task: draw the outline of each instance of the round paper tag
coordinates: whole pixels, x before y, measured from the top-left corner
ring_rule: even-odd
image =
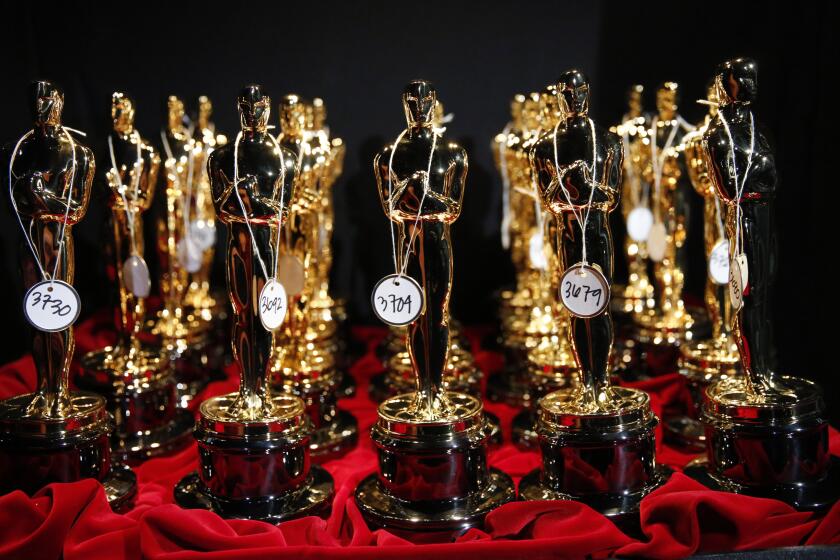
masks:
[[[259,297],[259,317],[262,324],[267,331],[275,331],[283,322],[285,318],[287,310],[287,296],[286,291],[281,283],[274,279],[269,279],[261,290]]]
[[[650,234],[653,223],[653,215],[650,209],[640,206],[633,209],[627,216],[627,232],[631,239],[636,242],[643,242],[647,240]]]
[[[24,299],[24,314],[29,323],[37,329],[47,332],[57,332],[65,330],[75,322],[79,315],[81,307],[79,295],[73,287],[65,282],[57,280],[53,281],[46,280],[35,284],[26,293]]]
[[[278,280],[283,284],[289,296],[294,297],[303,291],[305,280],[305,270],[301,261],[297,256],[291,255],[281,255],[279,258],[277,272]]]
[[[588,265],[582,266],[578,263],[566,269],[560,280],[560,295],[563,304],[570,313],[581,318],[590,318],[600,315],[607,309],[610,293],[610,289],[605,277],[598,269]]]
[[[204,251],[214,246],[216,239],[216,228],[214,220],[205,220],[201,219],[192,221],[189,226],[189,235],[200,250]]]
[[[740,309],[743,305],[743,294],[744,290],[743,277],[740,269],[740,265],[737,258],[733,258],[730,263],[728,284],[729,282],[729,292],[731,303],[736,310]]]
[[[541,232],[536,232],[531,237],[529,241],[529,251],[531,264],[534,269],[541,270],[546,270],[547,266],[547,260],[544,248],[544,239]]]
[[[392,326],[405,326],[416,320],[424,310],[425,302],[423,289],[411,276],[393,274],[385,277],[377,283],[372,293],[371,301],[374,312],[381,321]]]
[[[203,263],[203,252],[195,241],[191,236],[187,235],[178,241],[177,250],[178,259],[180,263],[188,273],[194,273],[200,270]]]
[[[730,267],[729,242],[724,239],[716,242],[709,255],[708,264],[708,273],[713,282],[718,285],[726,285],[729,281],[729,269]]]
[[[125,262],[122,269],[124,281],[127,289],[138,298],[145,298],[149,295],[151,286],[150,275],[147,264],[141,256],[137,255],[131,255]]]
[[[647,240],[647,247],[650,258],[655,262],[660,262],[664,259],[667,245],[667,232],[664,223],[659,222],[653,224],[650,230]]]

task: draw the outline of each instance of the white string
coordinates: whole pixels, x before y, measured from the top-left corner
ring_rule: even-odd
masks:
[[[66,228],[69,220],[70,206],[77,167],[76,152],[76,145],[69,131],[85,136],[84,132],[58,125],[59,129],[67,138],[70,144],[71,152],[71,173],[67,198],[65,203],[66,209],[59,236],[57,253],[53,272],[51,276],[47,274],[40,261],[40,257],[28,231],[25,227],[18,211],[13,191],[13,167],[17,154],[23,141],[34,133],[34,130],[29,131],[17,141],[9,163],[9,189],[10,199],[17,219],[31,252],[44,280],[54,281],[64,248]]]
[[[179,191],[180,189],[180,176],[177,165],[177,161],[175,159],[169,143],[166,132],[163,128],[160,133],[160,134],[167,157],[167,161],[172,160],[175,162],[173,168],[173,181]],[[174,300],[176,291],[174,278],[175,274],[175,257],[170,255],[168,259],[168,269],[170,280],[169,285],[170,301]]]
[[[190,134],[191,141],[188,145],[188,159],[187,184],[182,203],[183,209],[184,233],[185,238],[189,239],[193,238],[190,226],[190,217],[192,202],[192,196],[194,172],[195,146]]]
[[[558,183],[581,229],[582,247],[582,255],[581,268],[587,265],[586,229],[594,195],[597,184],[595,174],[597,159],[597,148],[595,126],[591,118],[588,118],[592,140],[593,150],[591,173],[590,195],[586,207],[586,215],[581,219],[583,213],[576,208],[566,187],[561,176],[559,163],[557,143],[557,133],[559,128],[560,122],[555,125],[553,137],[554,160]]]
[[[130,206],[125,193],[126,189],[121,176],[117,165],[115,156],[112,136],[109,133],[108,138],[109,152],[112,165],[112,170],[118,182],[118,192],[122,199],[124,206],[130,235],[132,255],[138,256],[139,254],[136,244],[135,231],[135,215],[136,209],[134,206]],[[139,195],[139,182],[143,164],[141,146],[141,140],[136,130],[129,135],[136,142],[137,152],[137,158],[134,163],[135,174],[132,180],[133,186],[133,201],[135,204]]]
[[[392,178],[394,174],[393,169],[393,160],[397,146],[409,129],[405,129],[400,133],[392,146],[389,159],[388,180],[388,195],[389,217],[392,243],[393,257],[395,267],[395,271],[398,277],[405,275],[407,268],[409,257],[413,250],[413,244],[418,233],[418,226],[422,212],[422,208],[429,189],[430,173],[437,141],[437,131],[432,127],[432,143],[423,188],[423,192],[418,209],[413,228],[406,247],[406,250],[401,267],[398,263],[394,227],[394,222],[391,218],[393,214],[395,201],[393,199]]]
[[[685,131],[690,132],[696,129],[696,127],[690,123],[685,120],[681,115],[677,114],[676,119],[678,123]]]
[[[277,237],[276,246],[272,251],[272,257],[274,260],[274,276],[269,276],[254,235],[247,212],[238,189],[239,179],[239,173],[238,154],[239,146],[242,136],[242,131],[238,132],[234,146],[234,167],[233,188],[240,206],[252,242],[252,246],[262,269],[264,278],[268,281],[277,277],[280,241],[280,236],[285,190],[285,162],[282,150],[277,141],[271,134],[267,135],[273,143],[280,157],[281,168],[280,175],[281,186],[280,197],[280,219],[277,225]]]
[[[501,244],[504,249],[510,248],[510,234],[509,230],[511,218],[511,214],[509,206],[510,202],[510,183],[508,173],[506,150],[511,125],[509,122],[501,133],[504,139],[499,145],[500,170],[502,177],[502,210],[501,233]]]
[[[723,125],[729,141],[729,150],[732,163],[733,178],[735,182],[736,191],[735,195],[736,199],[736,214],[735,251],[736,256],[740,254],[743,249],[743,233],[741,221],[742,214],[741,205],[741,198],[752,163],[753,159],[755,144],[754,115],[749,110],[750,122],[750,150],[748,155],[747,164],[742,178],[739,184],[735,152],[734,143],[728,123],[721,110],[718,114]]]
[[[654,117],[652,123],[650,143],[651,143],[651,163],[653,167],[654,177],[654,196],[657,202],[653,206],[655,221],[658,222],[661,220],[659,203],[661,194],[661,178],[665,159],[668,151],[671,147],[675,138],[678,127],[674,124],[670,125],[672,128],[664,146],[661,155],[658,152],[657,140],[658,136],[658,118]]]

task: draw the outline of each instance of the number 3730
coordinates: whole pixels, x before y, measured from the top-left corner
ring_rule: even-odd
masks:
[[[39,291],[32,292],[32,300],[30,304],[31,307],[36,307],[40,306],[41,311],[46,311],[48,307],[52,314],[57,316],[64,317],[72,311],[72,307],[68,304],[64,304],[62,299],[54,298],[49,294],[43,294]]]

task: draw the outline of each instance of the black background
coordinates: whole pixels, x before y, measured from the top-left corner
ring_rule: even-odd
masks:
[[[399,97],[405,81],[419,77],[433,80],[447,111],[455,114],[447,132],[469,150],[470,164],[463,214],[453,230],[456,263],[452,313],[468,324],[494,321],[493,292],[512,279],[509,261],[499,244],[500,182],[492,162],[490,140],[507,122],[511,95],[540,90],[570,66],[582,69],[592,81],[592,117],[605,126],[621,119],[626,88],[636,82],[646,85],[646,106],[652,108],[654,88],[665,79],[679,82],[682,95],[681,113],[692,123],[705,112],[697,103],[716,64],[734,56],[751,56],[759,62],[759,95],[754,112],[772,133],[781,180],[777,204],[780,221],[780,267],[776,304],[777,343],[782,371],[818,380],[825,387],[835,423],[840,417],[840,400],[833,391],[837,360],[836,275],[832,270],[838,236],[827,227],[834,215],[837,155],[829,84],[837,71],[837,3],[821,2],[774,3],[540,2],[327,2],[315,2],[169,2],[85,3],[18,2],[6,7],[0,40],[0,140],[12,144],[31,124],[25,86],[33,79],[50,79],[65,88],[64,124],[86,131],[99,161],[99,176],[105,166],[110,94],[117,89],[128,93],[137,100],[137,126],[143,135],[157,144],[168,94],[182,95],[190,109],[202,93],[214,100],[216,128],[224,132],[236,131],[235,95],[247,83],[262,83],[275,99],[291,92],[325,98],[332,132],[348,141],[345,171],[335,188],[336,222],[334,284],[336,293],[348,297],[354,322],[372,322],[367,299],[375,281],[390,270],[390,238],[374,185],[371,155],[405,126]],[[0,316],[3,326],[0,363],[27,352],[24,322],[19,307],[22,293],[17,269],[19,230],[5,196],[0,215]],[[94,197],[87,217],[74,231],[77,242],[77,284],[85,315],[108,303],[114,291],[105,281],[102,248],[107,234],[103,201]],[[694,209],[688,291],[699,296],[705,279],[698,198]],[[618,252],[617,275],[625,268]]]

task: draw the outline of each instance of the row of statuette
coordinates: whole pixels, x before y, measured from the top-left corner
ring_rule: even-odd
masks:
[[[695,126],[679,116],[678,84],[667,82],[656,91],[656,112],[642,110],[642,85],[630,87],[626,117],[608,129],[589,116],[590,85],[584,73],[571,69],[542,91],[513,97],[510,121],[491,144],[503,185],[502,245],[509,250],[516,274],[514,287],[499,294],[499,343],[507,365],[486,381],[488,399],[518,408],[511,431],[516,446],[539,449],[543,464],[515,485],[510,476],[487,465],[487,448],[502,441],[498,418],[484,410],[480,388],[485,384],[459,324],[449,314],[454,264],[450,228],[460,215],[468,171],[468,153],[445,135],[443,107],[431,82],[412,80],[402,92],[407,127],[374,157],[375,183],[390,230],[394,271],[372,287],[372,310],[390,329],[375,352],[385,371],[370,381],[370,397],[380,404],[371,436],[379,456],[378,469],[358,484],[354,499],[369,525],[399,531],[459,531],[481,524],[488,511],[513,500],[579,499],[631,531],[638,526],[639,502],[667,479],[671,471],[656,463],[655,429],[659,422],[646,392],[620,385],[679,370],[694,398],[683,410],[663,411],[668,441],[701,454],[685,471],[713,489],[782,499],[803,510],[823,510],[840,496],[840,478],[828,451],[828,426],[821,392],[812,382],[778,373],[771,311],[777,262],[774,202],[777,180],[772,150],[751,110],[757,94],[757,65],[750,59],[735,59],[718,66],[705,95],[708,116]],[[48,482],[93,477],[101,480],[115,508],[129,507],[137,484],[129,466],[198,441],[199,469],[176,484],[174,499],[184,507],[210,509],[225,517],[278,521],[330,511],[334,490],[331,475],[317,463],[340,456],[357,444],[357,421],[336,402],[356,389],[346,370],[352,355],[342,302],[330,296],[332,189],[342,170],[344,143],[329,134],[323,102],[286,94],[280,101],[277,134],[270,129],[271,99],[259,85],[245,87],[236,100],[241,126],[234,138],[215,133],[209,100],[201,97],[195,119],[187,118],[181,100],[169,98],[169,119],[157,143],[144,139],[134,127],[135,103],[124,93],[113,93],[105,175],[113,237],[106,252],[118,297],[115,344],[81,357],[75,392],[67,390],[80,300],[73,287],[73,225],[84,217],[93,184],[94,156],[79,132],[61,125],[62,92],[50,82],[36,82],[31,92],[35,125],[9,152],[9,194],[21,225],[25,317],[32,325],[32,351],[38,374],[37,391],[0,402],[0,487],[34,492]],[[707,272],[703,307],[691,307],[683,298],[691,196],[702,196]],[[154,312],[142,221],[158,189],[166,204],[155,228],[161,302]],[[628,233],[620,248],[629,270],[627,285],[614,284],[610,213],[619,207]],[[221,375],[228,351],[241,377],[236,393],[202,399],[205,384]],[[218,223],[225,227],[226,294],[213,290],[209,280]],[[186,407],[199,401],[197,422]]]

